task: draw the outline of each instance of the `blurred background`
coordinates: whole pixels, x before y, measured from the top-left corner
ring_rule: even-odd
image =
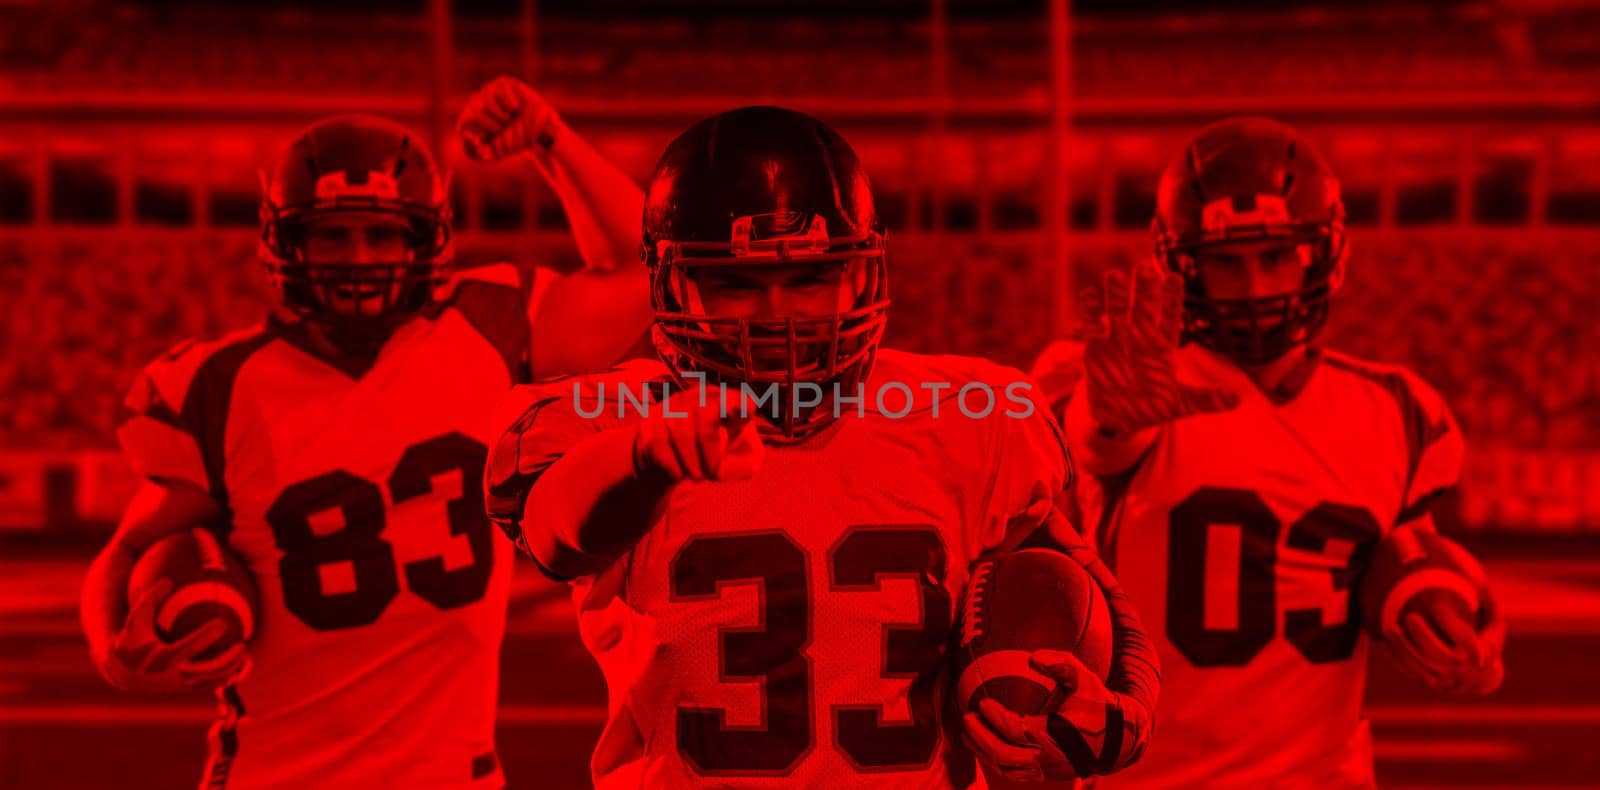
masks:
[[[498,74],[519,74],[545,93],[575,129],[641,182],[664,144],[695,119],[744,103],[778,103],[815,114],[842,130],[863,157],[889,228],[894,311],[888,343],[913,350],[978,354],[1022,367],[1074,322],[1073,295],[1105,268],[1148,254],[1155,177],[1191,130],[1229,113],[1266,113],[1308,130],[1343,178],[1353,246],[1349,278],[1333,312],[1328,344],[1360,356],[1409,365],[1447,396],[1471,446],[1459,499],[1448,504],[1443,526],[1488,558],[1513,622],[1506,689],[1479,704],[1439,704],[1377,668],[1370,691],[1382,782],[1395,786],[1575,786],[1600,784],[1600,763],[1582,735],[1600,729],[1600,684],[1587,669],[1600,647],[1600,365],[1594,352],[1600,247],[1600,4],[1555,0],[1420,3],[1118,2],[1111,0],[702,0],[340,0],[208,3],[92,0],[0,0],[0,786],[181,786],[198,778],[208,704],[119,697],[101,686],[83,655],[73,610],[80,575],[134,486],[112,438],[119,401],[137,369],[176,342],[252,323],[265,311],[256,283],[257,166],[297,128],[325,114],[358,111],[390,115],[426,133],[454,171],[452,195],[464,259],[571,270],[577,259],[558,203],[526,165],[476,166],[449,133],[465,94]],[[508,646],[501,754],[514,787],[581,786],[603,711],[600,677],[576,641],[563,593],[521,572]]]

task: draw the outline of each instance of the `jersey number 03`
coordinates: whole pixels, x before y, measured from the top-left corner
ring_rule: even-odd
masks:
[[[1242,666],[1249,663],[1275,636],[1278,617],[1278,580],[1279,541],[1285,525],[1255,491],[1210,486],[1199,489],[1169,511],[1167,637],[1197,667]],[[1284,637],[1311,663],[1327,663],[1351,658],[1361,629],[1353,584],[1382,533],[1378,521],[1366,508],[1323,501],[1288,526],[1285,547],[1328,557],[1332,589],[1345,592],[1350,602],[1343,622],[1326,623],[1322,607],[1297,609],[1284,612]],[[1206,567],[1214,526],[1237,528],[1239,549],[1236,601],[1223,603],[1237,607],[1237,626],[1230,628],[1208,628],[1204,618],[1207,593],[1236,586],[1215,581],[1208,585],[1212,571]],[[1327,550],[1331,541],[1345,542],[1350,548],[1341,560]]]

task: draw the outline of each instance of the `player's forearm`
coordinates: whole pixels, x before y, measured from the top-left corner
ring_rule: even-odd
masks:
[[[1155,649],[1131,601],[1107,566],[1099,559],[1098,554],[1071,529],[1070,525],[1053,524],[1050,532],[1061,545],[1064,552],[1085,569],[1102,589],[1112,618],[1113,632],[1113,665],[1107,685],[1110,689],[1133,698],[1150,711],[1154,710],[1159,691],[1160,671]],[[1064,520],[1064,516],[1057,512],[1051,518]]]
[[[213,520],[222,514],[221,508],[211,496],[193,484],[173,480],[160,483],[148,482],[142,485],[130,501],[114,535],[92,564],[86,577],[80,600],[80,619],[91,648],[98,656],[121,628],[129,609],[126,592],[134,564],[144,551],[164,537]]]
[[[530,551],[549,572],[569,579],[596,572],[629,549],[649,530],[656,508],[673,483],[658,470],[637,470],[634,457],[636,429],[607,430],[576,444],[544,473],[530,491],[525,509]]]
[[[556,121],[552,144],[547,148],[537,145],[529,155],[560,201],[581,255],[590,270],[611,271],[642,265],[639,253],[643,192],[637,184],[562,121]]]
[[[1134,464],[1155,440],[1157,428],[1148,428],[1128,434],[1111,434],[1094,421],[1089,401],[1091,397],[1087,387],[1081,383],[1068,402],[1063,429],[1066,434],[1073,457],[1087,473],[1100,477],[1110,477],[1125,471]]]
[[[99,656],[104,654],[127,615],[126,589],[137,555],[124,541],[115,538],[95,557],[86,576],[80,597],[80,620],[92,655]]]

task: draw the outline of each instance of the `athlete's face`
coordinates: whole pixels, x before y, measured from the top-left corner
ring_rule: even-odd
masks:
[[[1259,240],[1222,245],[1207,249],[1197,254],[1196,269],[1205,293],[1209,298],[1222,300],[1257,299],[1279,296],[1296,292],[1303,286],[1306,271],[1311,262],[1310,245],[1281,240]]]
[[[310,220],[306,229],[305,254],[308,263],[317,264],[352,263],[358,264],[407,262],[413,258],[409,243],[410,226],[404,219],[380,213],[358,212],[342,212],[320,216]]]
[[[362,266],[376,264],[402,264],[414,261],[415,255],[410,243],[411,228],[404,219],[380,213],[358,212],[340,212],[311,219],[306,228],[304,251],[306,263],[313,264]],[[329,287],[324,299],[336,311],[347,314],[378,315],[383,309],[386,298],[381,285],[344,282]],[[391,282],[388,287],[390,301],[398,298],[399,282]]]
[[[724,266],[704,268],[691,274],[703,310],[712,314],[754,320],[825,316],[850,310],[854,305],[864,274],[864,267],[860,262],[766,266]]]
[[[691,307],[713,315],[756,321],[780,320],[786,318],[823,318],[852,310],[864,287],[867,268],[863,260],[819,264],[765,265],[705,267],[691,273],[690,294]],[[751,360],[762,369],[789,365],[791,349],[784,343],[760,343],[750,350]],[[815,342],[793,350],[801,367],[819,364],[827,349]],[[758,325],[748,328],[752,338],[779,338],[786,335],[786,330],[770,325]]]
[[[1312,262],[1311,245],[1282,239],[1235,242],[1214,247],[1196,253],[1196,270],[1206,297],[1219,301],[1268,299],[1296,294],[1304,287],[1306,273]],[[1271,364],[1240,363],[1248,371],[1277,371],[1266,376],[1275,377],[1294,368],[1303,355],[1305,343],[1301,342]],[[1287,310],[1266,310],[1249,319],[1259,331],[1270,331],[1282,326],[1289,316]],[[1277,386],[1258,376],[1257,383],[1268,388]]]

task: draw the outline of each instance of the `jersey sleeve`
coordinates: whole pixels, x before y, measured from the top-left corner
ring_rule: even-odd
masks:
[[[137,375],[122,404],[122,417],[117,432],[118,441],[135,472],[153,481],[177,480],[192,484],[216,496],[210,469],[216,468],[221,459],[213,457],[221,448],[208,448],[206,424],[212,422],[213,412],[226,406],[209,402],[203,386],[195,386],[206,354],[191,342],[180,345],[149,364]]]
[[[542,526],[524,517],[528,496],[545,472],[578,443],[599,433],[628,425],[635,417],[604,408],[607,385],[614,394],[624,388],[641,393],[644,387],[665,385],[665,371],[656,361],[634,360],[602,373],[553,379],[536,385],[515,387],[503,402],[491,424],[508,426],[498,436],[484,469],[484,495],[487,515],[521,551],[536,560],[530,535]],[[547,576],[559,578],[541,565]]]
[[[486,464],[484,486],[486,511],[489,517],[525,555],[533,556],[526,530],[538,527],[524,521],[524,509],[529,494],[542,475],[571,447],[600,429],[593,421],[578,414],[572,393],[555,384],[532,387],[518,387],[513,390],[495,423],[507,426],[500,434]]]
[[[1084,374],[1084,344],[1078,341],[1066,340],[1057,340],[1050,343],[1040,354],[1034,364],[1030,374],[1033,380],[1038,383],[1043,396],[1042,401],[1048,405],[1051,416],[1061,418],[1076,386]]]
[[[1425,515],[1438,497],[1458,486],[1465,454],[1465,441],[1458,424],[1444,399],[1437,391],[1413,374],[1406,372],[1402,378],[1406,391],[1400,401],[1407,451],[1407,474],[1403,506],[1396,524],[1403,524]]]
[[[1018,373],[999,398],[999,404],[989,418],[991,441],[986,472],[986,494],[979,536],[980,552],[1013,548],[1046,522],[1058,498],[1072,484],[1073,470],[1064,435],[1049,411],[1038,385]]]
[[[464,270],[457,274],[447,304],[457,310],[467,322],[503,358],[514,383],[522,384],[531,381],[530,362],[531,324],[529,310],[529,295],[524,291],[518,270],[508,262]]]

